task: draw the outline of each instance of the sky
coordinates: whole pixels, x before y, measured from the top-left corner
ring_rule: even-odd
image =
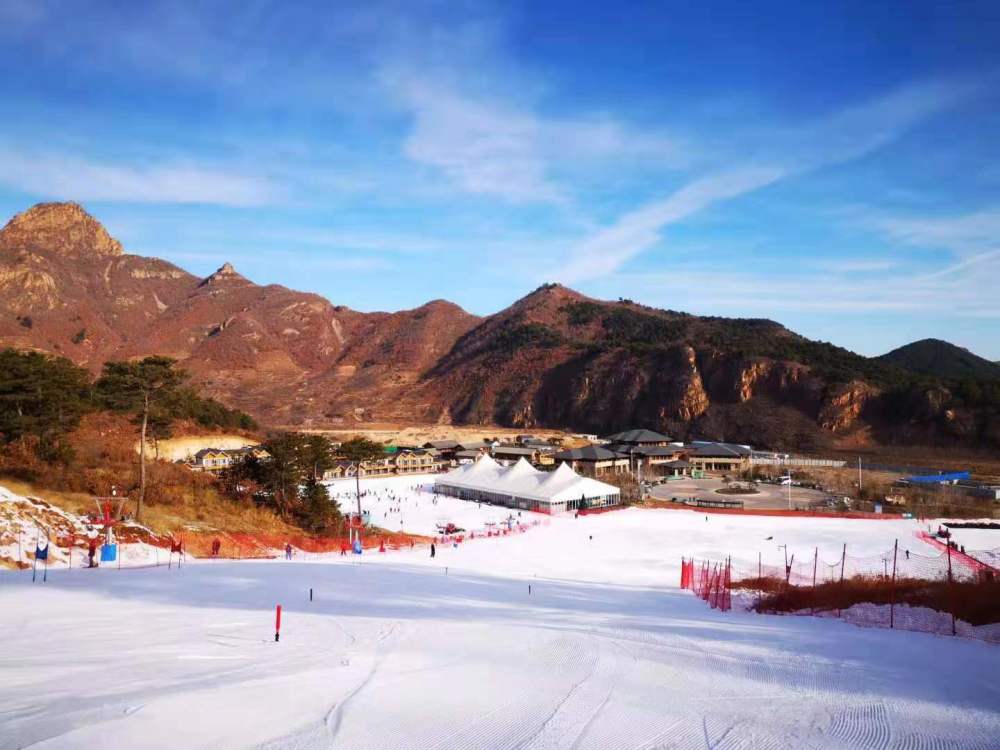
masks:
[[[544,282],[559,282],[592,296],[708,315],[771,318],[804,335],[874,356],[921,337],[943,338],[1000,361],[1000,2],[739,2],[389,2],[90,2],[72,7],[44,0],[0,0],[0,215],[7,217],[42,200],[78,200],[135,254],[159,256],[203,276],[228,261],[257,283],[281,283],[359,310],[399,310],[444,297],[479,315],[499,311]]]

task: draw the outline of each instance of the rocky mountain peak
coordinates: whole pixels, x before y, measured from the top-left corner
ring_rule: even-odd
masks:
[[[212,274],[202,280],[199,286],[210,286],[228,283],[234,283],[247,284],[252,283],[236,271],[235,267],[231,263],[226,262]]]
[[[45,252],[76,258],[118,256],[124,253],[121,243],[110,235],[104,227],[78,204],[67,202],[38,204],[14,216],[0,231],[0,246],[12,249]]]

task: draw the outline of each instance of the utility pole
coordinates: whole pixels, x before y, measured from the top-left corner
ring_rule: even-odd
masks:
[[[358,542],[360,539],[360,528],[362,516],[362,511],[360,495],[360,479],[361,463],[360,461],[355,464],[356,490],[357,514],[357,523],[355,531]],[[356,540],[350,539],[352,544]]]
[[[892,580],[890,592],[890,629],[894,628],[894,615],[895,593],[896,572],[897,568],[898,542],[896,538],[894,545],[894,551],[892,575]]]

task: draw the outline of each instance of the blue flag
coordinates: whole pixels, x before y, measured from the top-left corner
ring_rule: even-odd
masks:
[[[49,549],[47,543],[44,547],[40,545],[36,546],[35,557],[38,560],[47,560]]]

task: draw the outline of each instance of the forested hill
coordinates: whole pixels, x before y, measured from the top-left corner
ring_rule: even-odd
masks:
[[[975,379],[979,380],[1000,379],[1000,363],[995,363],[976,355],[966,349],[939,339],[928,338],[905,345],[883,355],[877,359],[917,374],[949,379]]]

